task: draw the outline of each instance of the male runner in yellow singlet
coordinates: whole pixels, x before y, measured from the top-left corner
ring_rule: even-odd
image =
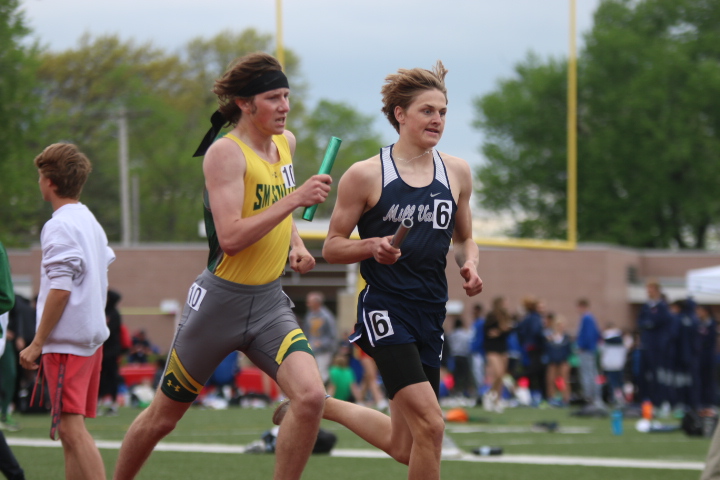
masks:
[[[290,265],[296,272],[305,273],[314,267],[315,261],[300,239],[291,216],[295,209],[323,202],[329,193],[331,180],[329,175],[315,175],[296,189],[292,165],[296,139],[285,127],[289,106],[289,85],[278,61],[265,53],[254,53],[241,58],[216,83],[213,91],[218,95],[220,108],[212,117],[216,130],[226,122],[234,126],[231,132],[211,145],[204,158],[203,168],[206,182],[205,213],[210,250],[207,269],[192,284],[158,393],[149,407],[136,418],[123,441],[115,472],[115,479],[133,479],[158,442],[174,429],[219,363],[232,351],[239,350],[275,380],[293,403],[277,439],[275,479],[299,479],[315,444],[323,409],[325,391],[312,351],[291,310],[294,305],[282,291],[279,279],[289,255]],[[209,144],[215,136],[211,129],[203,144]],[[205,153],[202,144],[198,154]]]

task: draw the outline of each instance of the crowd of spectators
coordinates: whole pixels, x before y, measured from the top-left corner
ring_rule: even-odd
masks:
[[[521,308],[511,309],[503,296],[495,297],[487,314],[482,304],[474,305],[472,320],[467,324],[459,317],[450,319],[444,359],[446,394],[450,400],[464,399],[470,404],[474,401],[489,411],[501,412],[511,405],[566,407],[572,404],[599,411],[631,405],[652,404],[655,416],[662,418],[673,414],[678,418],[690,411],[711,416],[716,404],[717,379],[715,375],[717,324],[709,307],[698,305],[690,298],[668,301],[655,281],[647,284],[648,300],[641,306],[637,318],[622,329],[611,319],[596,319],[588,299],[580,298],[576,301],[577,314],[576,329],[569,330],[569,320],[551,310],[542,300],[529,296],[523,299]],[[516,395],[520,389],[528,395]]]
[[[514,405],[566,407],[572,404],[590,406],[599,409],[651,402],[657,416],[679,415],[689,410],[710,414],[715,408],[717,382],[715,373],[717,324],[709,307],[697,304],[690,298],[668,302],[657,283],[651,281],[647,286],[648,299],[631,325],[621,328],[611,319],[598,319],[593,315],[589,301],[583,298],[577,300],[577,328],[570,332],[568,320],[551,309],[540,299],[528,295],[517,308],[510,308],[505,297],[493,297],[489,311],[481,304],[474,305],[470,323],[458,315],[449,319],[443,357],[443,379],[440,396],[480,404],[488,411],[501,412]],[[314,346],[329,393],[340,398],[385,409],[388,403],[374,361],[347,341],[347,335],[338,334],[335,317],[325,305],[322,294],[312,291],[307,297],[307,312],[301,325]],[[143,329],[130,333],[119,315],[120,293],[109,291],[106,313],[111,334],[104,346],[104,357],[99,396],[99,414],[114,415],[119,404],[118,393],[125,385],[119,370],[120,365],[154,364],[160,353]],[[17,362],[0,362],[4,380],[0,385],[0,429],[15,430],[20,428],[12,415],[13,409],[30,409],[28,395],[34,381],[34,372],[24,371]],[[9,348],[4,356],[16,355],[34,335],[35,317],[32,301],[18,296],[8,327]],[[239,358],[228,361],[232,366],[232,380],[239,372]],[[233,397],[240,395],[234,382],[218,381],[218,386],[231,385]]]

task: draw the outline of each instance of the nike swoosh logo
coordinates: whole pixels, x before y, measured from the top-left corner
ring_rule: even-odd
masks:
[[[438,193],[430,194],[431,197],[435,197],[441,193],[439,191]]]

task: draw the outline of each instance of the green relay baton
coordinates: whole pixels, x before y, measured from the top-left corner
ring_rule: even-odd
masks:
[[[318,174],[329,174],[331,170],[338,152],[342,139],[332,136],[330,140],[320,167]],[[312,221],[318,205],[316,204],[305,208],[302,218],[307,221]]]

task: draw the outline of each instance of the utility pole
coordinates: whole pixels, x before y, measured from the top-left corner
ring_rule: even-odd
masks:
[[[120,186],[121,216],[121,226],[122,228],[121,245],[125,247],[130,246],[132,237],[131,224],[130,197],[129,187],[128,158],[128,140],[127,111],[124,106],[121,106],[118,115],[119,158]]]
[[[575,248],[577,241],[577,67],[576,24],[576,0],[570,0],[570,40],[568,60],[567,116],[567,222],[568,226],[567,241],[571,247]]]
[[[138,175],[134,174],[131,179],[132,187],[132,242],[135,246],[140,242],[140,183]]]

